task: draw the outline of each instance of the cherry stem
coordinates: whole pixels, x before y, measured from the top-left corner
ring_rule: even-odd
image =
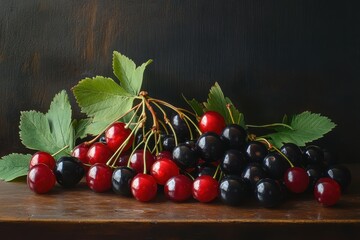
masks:
[[[274,124],[258,125],[246,125],[247,127],[258,128],[266,128],[280,126],[285,127],[291,130],[293,130],[293,128],[289,125],[282,123],[272,123]]]
[[[235,124],[235,119],[234,121],[233,115],[231,110],[231,106],[233,105],[229,104],[226,104],[226,107],[228,111],[233,124]]]
[[[51,155],[53,158],[55,156],[66,149],[69,148],[69,145],[67,145],[65,146],[56,152]]]
[[[213,177],[215,180],[218,173],[220,169],[221,172],[220,168],[220,164],[219,164],[216,169],[215,173],[214,173]]]
[[[146,163],[146,152],[148,144],[149,141],[151,137],[151,136],[156,132],[152,129],[150,133],[145,142],[145,146],[143,150],[143,166],[144,164],[143,168],[144,166],[143,174],[146,174],[147,170]]]
[[[293,163],[289,160],[289,158],[276,147],[270,143],[267,139],[263,138],[259,138],[261,137],[254,139],[257,141],[261,141],[265,142],[268,146],[269,151],[270,150],[274,150],[280,154],[280,155],[286,159],[290,166],[290,167],[294,167]]]
[[[184,173],[193,180],[191,181],[194,181],[194,178],[191,174],[184,170],[183,173]]]

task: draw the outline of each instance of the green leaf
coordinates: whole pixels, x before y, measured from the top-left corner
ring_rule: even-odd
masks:
[[[289,119],[288,118],[289,124],[293,129],[282,127],[275,128],[277,132],[269,134],[264,136],[271,139],[272,144],[279,148],[285,143],[291,142],[300,146],[305,146],[306,143],[311,142],[322,137],[325,134],[331,131],[336,125],[328,117],[322,116],[317,113],[312,113],[308,111],[304,112],[294,116]]]
[[[56,155],[60,156],[70,152],[74,145],[75,140],[73,127],[71,123],[71,108],[66,91],[62,91],[55,96],[50,106],[49,111],[45,114],[35,111],[22,111],[20,117],[20,132],[19,132],[22,143],[26,148],[47,152],[51,154],[56,152],[62,148],[68,145],[68,149]]]
[[[51,132],[54,139],[58,146],[62,146],[63,147],[69,145],[69,149],[73,149],[75,140],[74,138],[75,134],[72,125],[72,113],[71,106],[69,101],[68,96],[65,90],[62,90],[60,93],[56,94],[53,100],[50,105],[50,108],[46,115],[49,122]]]
[[[11,181],[17,178],[22,176],[26,176],[28,171],[31,155],[29,154],[24,155],[24,154],[13,153],[3,157],[0,160],[0,179],[6,181]]]
[[[138,95],[141,89],[143,78],[143,74],[146,67],[148,65],[153,61],[149,60],[138,67],[136,67],[135,63],[130,59],[115,50],[113,53],[113,70],[114,74],[119,80],[122,87],[129,93],[134,96]]]
[[[87,133],[97,134],[104,130],[103,127],[105,127],[112,122],[116,120],[125,113],[132,107],[133,102],[136,97],[129,93],[112,79],[99,76],[92,78],[86,78],[82,80],[73,88],[73,92],[82,112],[86,113],[90,117],[92,118],[92,123],[87,128]]]
[[[182,95],[184,99],[187,103],[193,110],[198,117],[202,116],[204,112],[203,105],[199,102],[193,98],[192,100],[188,100],[184,95]]]
[[[230,103],[230,109],[232,113],[234,119],[234,123],[240,124],[241,126],[245,127],[245,123],[243,115],[235,108],[232,102],[229,98],[225,98],[225,97],[218,83],[216,82],[215,84],[210,90],[207,101],[204,104],[206,111],[215,111],[219,113],[224,117],[227,124],[233,123],[231,116],[226,106]]]
[[[75,139],[79,139],[78,138],[82,139],[86,137],[87,135],[87,129],[88,127],[91,123],[91,119],[87,118],[85,119],[75,120],[74,119],[72,123],[75,133]]]

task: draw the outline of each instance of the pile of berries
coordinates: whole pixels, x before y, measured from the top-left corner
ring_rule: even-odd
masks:
[[[85,142],[78,145],[72,150],[72,156],[62,157],[56,161],[49,153],[37,152],[32,157],[27,179],[29,188],[37,193],[45,193],[51,190],[57,183],[65,188],[74,187],[85,177],[88,187],[96,192],[112,191],[118,195],[131,196],[143,202],[154,200],[161,188],[167,198],[176,202],[182,202],[193,198],[201,202],[209,202],[219,199],[226,204],[239,205],[252,198],[264,207],[274,207],[282,203],[288,194],[299,194],[312,191],[316,200],[324,206],[331,206],[337,203],[341,195],[347,188],[351,181],[350,169],[336,164],[335,158],[326,150],[314,145],[302,149],[291,143],[286,143],[279,149],[272,145],[268,140],[251,135],[242,126],[235,124],[226,125],[223,116],[213,111],[208,111],[197,120],[198,135],[191,134],[191,128],[178,113],[171,118],[172,133],[161,134],[151,143],[141,133],[135,134],[127,124],[117,121],[107,128],[102,137],[94,142]],[[153,145],[160,146],[161,151],[151,151],[155,149]]]

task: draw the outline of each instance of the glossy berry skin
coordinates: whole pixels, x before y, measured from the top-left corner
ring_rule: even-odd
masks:
[[[330,178],[323,178],[319,179],[314,188],[314,196],[316,200],[324,206],[332,206],[336,204],[339,200],[341,196],[341,188],[339,184],[334,180]]]
[[[121,166],[127,166],[129,159],[130,156],[127,154],[123,154],[125,155],[121,155],[116,162],[116,166],[120,167]]]
[[[62,158],[58,159],[54,173],[55,173],[56,179],[59,184],[64,187],[73,187],[78,184],[83,177],[85,172],[85,171],[81,162],[81,161],[74,157],[60,157]]]
[[[89,145],[85,143],[78,144],[80,145],[75,146],[71,153],[72,156],[77,158],[78,159],[84,164],[89,164],[89,160],[87,156],[88,151],[90,147]],[[85,165],[84,166],[85,171],[88,171],[89,167]]]
[[[105,138],[107,145],[112,152],[115,152],[125,141],[130,135],[131,133],[131,129],[127,128],[125,128],[125,123],[121,122],[114,122],[105,132]],[[128,150],[131,146],[134,140],[134,136],[132,135],[129,140],[129,141],[126,145],[123,150],[124,151]]]
[[[197,177],[204,175],[214,176],[217,167],[210,163],[204,162],[206,163],[199,164],[197,167]]]
[[[245,153],[246,157],[247,157],[249,162],[254,162],[261,163],[266,155],[268,154],[268,151],[266,147],[263,143],[256,141],[250,141],[246,146]]]
[[[195,199],[201,202],[205,203],[213,201],[218,196],[219,190],[219,183],[212,177],[207,175],[203,175],[195,179],[193,183],[192,194],[194,198]]]
[[[247,134],[243,127],[237,124],[228,124],[223,130],[220,136],[221,139],[225,144],[226,149],[231,149],[242,150],[246,142]]]
[[[112,188],[115,193],[118,194],[125,196],[129,196],[128,197],[132,195],[131,190],[131,183],[136,174],[136,173],[133,169],[123,166],[117,168],[113,171],[112,178]]]
[[[183,202],[191,198],[192,194],[192,188],[193,184],[192,180],[188,177],[184,175],[178,175],[169,179],[164,186],[164,193],[167,198],[173,201],[178,202]]]
[[[225,120],[223,116],[217,112],[213,111],[206,111],[201,117],[199,123],[199,128],[202,133],[211,132],[213,132],[217,134],[217,135],[221,135],[222,132],[226,125]]]
[[[182,143],[189,139],[190,137],[190,132],[186,123],[177,113],[176,115],[172,116],[171,120],[171,124],[173,127],[176,133],[176,135],[178,139],[178,143]]]
[[[242,178],[249,182],[250,186],[254,189],[258,181],[262,179],[267,177],[267,175],[265,171],[259,163],[253,163],[255,162],[251,163],[250,163],[246,166],[241,175]]]
[[[155,161],[151,168],[150,174],[151,174],[159,185],[165,185],[165,184],[170,178],[174,176],[179,175],[179,168],[173,161],[169,159],[163,158],[163,159]]]
[[[257,183],[255,190],[255,194],[256,198],[261,205],[267,208],[270,208],[275,207],[280,204],[282,199],[283,199],[282,192],[280,184],[276,181],[272,179],[268,178],[264,178]]]
[[[130,167],[137,173],[143,173],[145,169],[144,168],[144,149],[138,149],[140,150],[136,150],[129,160],[130,162]],[[150,172],[150,169],[155,160],[153,155],[152,155],[150,151],[146,150],[145,153],[146,173]]]
[[[286,170],[284,177],[284,181],[286,188],[290,191],[294,193],[301,193],[306,191],[308,187],[310,179],[305,169],[298,167],[292,167]]]
[[[248,184],[239,176],[231,175],[222,179],[219,186],[220,196],[220,200],[221,198],[222,202],[228,205],[238,205],[240,204],[248,197],[249,193],[249,188]]]
[[[175,163],[182,169],[185,169],[195,167],[198,161],[198,158],[196,152],[187,145],[185,144],[180,144],[174,148],[172,154],[172,158]]]
[[[86,180],[88,187],[94,191],[95,192],[105,192],[111,189],[112,185],[112,172],[111,168],[106,165],[101,163],[98,163],[92,166],[91,166],[86,176]]]
[[[32,155],[29,166],[29,169],[38,164],[41,163],[46,165],[52,170],[55,168],[56,162],[54,158],[49,153],[40,151]]]
[[[216,133],[212,132],[208,132],[203,134],[198,138],[198,139],[196,143],[196,149],[199,153],[201,158],[202,159],[207,162],[212,162],[217,161],[222,159],[225,149],[223,143],[220,138]]]
[[[270,152],[264,159],[262,165],[264,169],[271,178],[278,180],[282,180],[287,169],[290,168],[290,165],[284,157],[277,152]]]
[[[92,144],[87,153],[87,155],[88,161],[90,165],[93,165],[97,163],[101,163],[106,164],[106,163],[112,155],[113,153],[108,147],[106,144],[99,142],[95,142],[97,143]]]
[[[323,169],[317,165],[309,165],[306,167],[306,171],[309,177],[309,180],[308,191],[313,192],[316,182],[321,178],[325,177],[325,174]]]
[[[223,173],[226,174],[234,175],[238,175],[240,176],[243,170],[247,164],[247,161],[244,155],[239,151],[234,149],[229,149],[231,150],[226,151],[224,156],[221,162],[220,167]]]
[[[159,152],[157,156],[156,154],[155,160],[159,160],[163,158],[172,159],[172,152],[164,150],[164,151]]]
[[[344,193],[350,184],[352,179],[350,170],[346,167],[342,165],[334,165],[327,170],[327,176],[334,180],[340,185],[342,193],[343,191]]]
[[[175,139],[173,135],[165,135],[163,138],[162,145],[164,150],[166,151],[170,151],[170,152],[174,149],[175,145]]]
[[[52,170],[46,165],[42,163],[39,163],[32,167],[31,167],[28,173],[27,178],[27,183],[29,188],[36,193],[41,194],[49,192],[55,185],[56,181],[55,175],[54,174]]]
[[[296,144],[290,143],[285,143],[280,149],[281,152],[291,161],[294,166],[298,166],[298,167],[306,165],[305,164],[303,154],[301,150]]]
[[[156,197],[157,191],[157,185],[155,179],[150,175],[139,173],[133,178],[131,185],[131,188],[132,194],[137,200],[143,202],[147,202],[152,200]]]
[[[307,161],[307,164],[312,164],[323,165],[324,159],[324,153],[322,149],[318,146],[314,145],[309,145],[311,146],[307,146],[304,152],[304,155]]]

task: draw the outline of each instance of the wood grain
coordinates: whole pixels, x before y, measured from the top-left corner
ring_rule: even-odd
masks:
[[[95,193],[88,189],[84,183],[73,189],[63,189],[58,186],[50,194],[38,195],[30,191],[24,183],[20,182],[10,183],[0,182],[0,234],[10,234],[16,239],[23,238],[25,231],[28,237],[34,235],[41,231],[44,239],[50,235],[56,239],[68,237],[80,237],[80,239],[95,239],[99,237],[122,237],[128,239],[202,239],[206,237],[213,239],[222,239],[226,237],[239,237],[275,239],[291,236],[291,239],[313,239],[318,238],[325,239],[346,239],[360,237],[360,188],[359,165],[350,165],[354,178],[349,190],[335,207],[326,208],[319,205],[309,193],[299,196],[290,196],[285,203],[278,208],[272,209],[267,209],[259,207],[256,202],[250,200],[239,207],[228,207],[218,201],[208,204],[204,204],[194,201],[183,203],[174,203],[165,199],[160,192],[155,201],[144,203],[139,202],[132,198],[121,197],[111,192],[100,194]]]
[[[153,96],[169,101],[176,105],[185,106],[181,93],[190,98],[205,100],[209,88],[215,81],[219,82],[225,93],[246,116],[246,121],[251,124],[265,124],[281,120],[284,113],[293,114],[308,110],[322,113],[335,121],[339,126],[322,141],[316,142],[340,155],[340,162],[357,162],[351,151],[357,148],[357,141],[349,141],[350,137],[360,135],[358,124],[360,120],[360,103],[357,99],[359,87],[360,65],[360,38],[358,1],[339,2],[334,0],[322,1],[243,1],[200,0],[168,1],[160,0],[148,1],[114,0],[95,1],[45,1],[41,0],[23,1],[8,0],[0,2],[0,155],[25,151],[18,138],[19,112],[25,110],[46,111],[53,96],[63,89],[70,90],[80,79],[97,75],[113,77],[111,66],[112,50],[118,50],[141,64],[150,58],[154,59],[145,74],[144,88]],[[80,112],[71,96],[75,117],[80,117]]]

